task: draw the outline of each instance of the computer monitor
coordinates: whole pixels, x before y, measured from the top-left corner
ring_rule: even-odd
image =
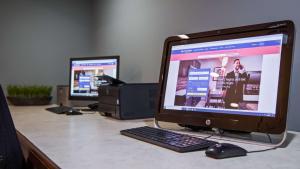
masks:
[[[17,137],[16,130],[14,126],[8,106],[6,100],[5,96],[2,89],[0,84],[0,168],[3,169],[21,169],[24,167],[25,163],[24,164],[24,159],[20,145]]]
[[[176,36],[170,37],[165,41],[160,78],[160,86],[159,109],[155,116],[157,120],[189,125],[250,132],[260,132],[276,134],[284,132],[286,128],[286,120],[292,56],[294,35],[294,24],[290,21],[275,22],[199,33],[190,34],[183,36]]]
[[[104,56],[106,57],[72,58],[70,60],[70,65],[69,98],[71,100],[98,100],[98,86],[103,85],[108,85],[109,82],[105,79],[100,76],[108,76],[117,79],[119,78],[119,56]]]

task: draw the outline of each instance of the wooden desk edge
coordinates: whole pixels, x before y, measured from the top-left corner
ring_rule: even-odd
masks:
[[[27,168],[38,169],[61,169],[55,163],[40,150],[33,144],[22,134],[18,131],[17,132],[17,136],[21,146],[23,153],[24,157],[26,161]]]

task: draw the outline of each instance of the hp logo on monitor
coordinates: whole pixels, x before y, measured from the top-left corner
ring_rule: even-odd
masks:
[[[209,119],[208,118],[205,122],[205,123],[207,126],[211,125],[211,120]]]

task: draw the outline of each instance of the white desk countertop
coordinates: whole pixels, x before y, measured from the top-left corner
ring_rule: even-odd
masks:
[[[204,151],[200,151],[187,153],[179,153],[163,148],[124,136],[120,135],[120,130],[148,125],[152,125],[152,120],[130,120],[122,121],[104,117],[97,113],[74,116],[58,115],[44,110],[46,106],[28,107],[16,107],[12,106],[10,107],[16,128],[36,146],[59,166],[63,169],[130,169],[134,168],[141,169],[198,169],[202,168],[213,169],[222,168],[229,169],[300,169],[300,135],[296,132],[288,132],[292,138],[287,147],[259,153],[251,153],[244,157],[217,160],[206,157]],[[239,145],[247,149],[252,147],[248,145]],[[262,150],[267,147],[261,147]]]

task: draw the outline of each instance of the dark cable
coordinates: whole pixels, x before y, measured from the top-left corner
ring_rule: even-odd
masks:
[[[262,152],[266,151],[273,150],[277,149],[277,147],[274,147],[270,148],[261,150],[247,151],[247,153],[251,153]],[[266,133],[266,134],[268,137],[270,143],[274,143],[273,142],[271,138],[270,134]]]
[[[273,144],[270,134],[267,133],[267,135],[271,144],[272,142]]]
[[[201,138],[205,140],[215,135],[212,134],[208,136],[203,138]]]
[[[247,153],[255,153],[262,152],[266,151],[273,150],[277,149],[278,146],[270,148],[266,149],[258,150],[251,151],[247,151]],[[213,134],[212,134],[208,136],[204,137],[200,137],[196,135],[192,134],[187,134],[187,135],[200,138],[205,140],[213,136],[215,135]],[[270,143],[272,143],[272,138],[271,140],[270,134],[267,134],[267,135],[269,139]],[[220,132],[219,133],[221,137],[224,133],[224,131]]]
[[[270,148],[261,150],[247,151],[247,153],[254,153],[267,151],[271,150],[274,150],[278,147],[274,147]]]
[[[176,132],[177,133],[187,135],[189,136],[198,138],[206,140],[207,139],[215,135],[213,134],[208,135],[210,136],[206,136],[206,137],[191,133],[183,133],[179,131],[180,132]],[[164,129],[162,130],[165,130],[175,132],[175,131],[174,130]],[[188,127],[183,127],[186,128]],[[162,129],[161,127],[160,129]],[[188,129],[190,129],[189,127]]]

